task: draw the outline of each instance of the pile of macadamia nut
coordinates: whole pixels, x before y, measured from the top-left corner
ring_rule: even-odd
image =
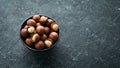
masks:
[[[26,21],[25,24],[26,25],[23,25],[21,29],[20,34],[23,39],[23,40],[29,47],[39,50],[43,50],[49,48],[53,45],[55,44],[58,39],[59,35],[59,27],[57,23],[53,20],[52,19],[47,17],[48,16],[33,15],[35,16],[33,16]]]

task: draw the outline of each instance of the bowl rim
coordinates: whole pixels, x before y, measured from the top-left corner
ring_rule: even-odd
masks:
[[[24,46],[33,51],[42,52],[47,51],[51,49],[56,46],[57,42],[59,41],[60,35],[60,28],[59,26],[58,32],[59,36],[57,40],[51,47],[41,50],[36,49],[28,46],[24,41],[23,38],[20,33],[19,34],[21,40],[24,45]],[[22,24],[20,28],[20,31],[19,32],[21,32],[21,30],[24,26],[25,25],[26,25],[27,20],[32,19],[32,17],[35,15],[31,15],[33,16],[27,18]],[[40,17],[43,16],[47,17],[48,19],[52,19],[54,21],[59,25],[57,22],[50,17],[45,15],[39,15]]]

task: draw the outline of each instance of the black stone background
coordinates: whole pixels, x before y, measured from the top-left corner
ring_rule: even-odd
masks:
[[[120,68],[120,0],[0,0],[0,68]],[[60,27],[60,39],[58,42],[56,47],[49,51],[42,53],[35,53],[30,51],[23,45],[19,36],[19,31],[22,24],[26,19],[35,14],[39,14],[48,16],[52,18],[57,21]]]

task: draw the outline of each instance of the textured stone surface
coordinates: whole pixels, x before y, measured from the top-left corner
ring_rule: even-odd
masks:
[[[120,64],[119,66],[120,60],[120,0],[0,0],[0,52],[0,68],[120,68]],[[25,19],[35,14],[47,15],[57,21],[60,26],[60,39],[58,42],[56,47],[49,51],[42,53],[34,53],[25,48],[22,43],[19,36],[19,31],[21,26]]]

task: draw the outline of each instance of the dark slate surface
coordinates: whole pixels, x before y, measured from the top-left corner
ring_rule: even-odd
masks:
[[[0,0],[0,68],[120,68],[120,16],[120,0]],[[35,53],[30,51],[25,47],[23,45],[20,39],[19,35],[19,31],[21,26],[25,19],[35,14],[39,14],[46,15],[52,18],[57,21],[60,26],[60,34],[61,36],[59,41],[58,42],[56,47],[51,50],[47,52],[41,53]]]

